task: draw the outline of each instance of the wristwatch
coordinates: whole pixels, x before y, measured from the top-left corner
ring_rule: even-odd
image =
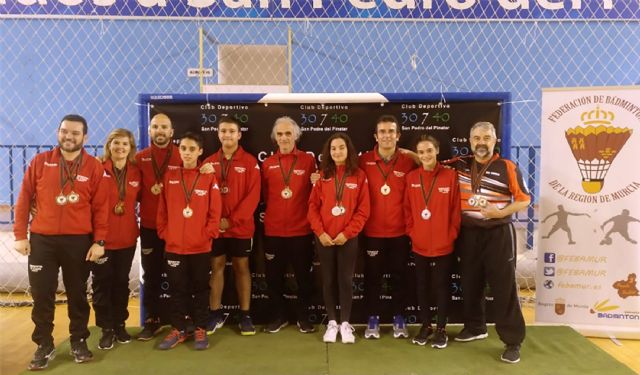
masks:
[[[105,245],[105,241],[103,240],[99,240],[94,242],[96,243],[94,244],[98,244],[100,246],[104,247]]]

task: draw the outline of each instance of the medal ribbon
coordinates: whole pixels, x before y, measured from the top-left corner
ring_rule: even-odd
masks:
[[[282,176],[284,181],[285,187],[289,187],[289,182],[297,160],[297,155],[294,155],[294,159],[290,168],[285,177],[285,175],[281,161],[281,157],[278,158],[278,162]]]
[[[171,144],[169,144],[169,148],[160,167],[158,167],[155,157],[153,153],[151,153],[152,165],[156,179],[156,183],[161,182],[165,172],[167,168],[172,154],[173,148]]]
[[[113,169],[113,173],[116,180],[118,191],[119,201],[124,202],[125,198],[126,190],[126,184],[127,164],[121,169],[116,168],[114,164]]]
[[[344,192],[344,188],[346,184],[346,180],[349,174],[345,171],[341,180],[339,182],[338,179],[337,172],[336,170],[336,174],[334,177],[334,181],[336,193],[336,200],[337,204],[341,204],[342,202],[342,197]]]
[[[380,165],[381,164],[376,162],[376,166],[382,175],[384,179],[384,183],[386,184],[388,175],[389,175],[394,168],[396,163],[397,162],[399,158],[397,157],[396,156],[386,174],[380,166]],[[388,162],[385,162],[383,158],[383,162],[386,164],[388,164]]]
[[[475,195],[479,192],[482,178],[486,172],[493,161],[493,158],[486,164],[481,168],[478,173],[477,164],[475,157],[472,162],[471,171],[471,181],[472,191]]]
[[[76,180],[82,160],[82,152],[72,161],[71,166],[61,155],[59,168],[60,174],[60,189],[62,194],[67,183],[69,182],[71,186],[71,192],[74,188],[74,181]]]
[[[432,195],[433,190],[440,170],[438,169],[435,174],[433,178],[432,182],[430,186],[428,195],[427,196],[425,192],[422,173],[420,173],[420,183],[422,195],[425,203],[425,208],[428,208],[428,204]]]
[[[221,171],[221,178],[220,180],[221,186],[226,186],[226,182],[227,178],[230,168],[233,159],[237,151],[236,149],[227,162],[226,158],[224,157],[224,153],[221,149],[220,152],[220,163],[222,167],[220,173]]]
[[[200,174],[198,171],[190,190],[187,190],[187,189],[183,173],[183,169],[180,169],[181,180],[181,184],[185,195],[186,205],[189,206],[191,199],[192,194],[195,189],[197,183],[200,176]]]

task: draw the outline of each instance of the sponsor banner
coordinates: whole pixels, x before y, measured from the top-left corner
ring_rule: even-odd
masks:
[[[540,219],[538,245],[537,292],[536,320],[541,322],[568,323],[579,329],[581,325],[590,327],[589,332],[594,333],[593,327],[600,327],[595,333],[607,336],[613,331],[620,337],[640,337],[640,284],[636,281],[640,271],[640,172],[636,161],[640,160],[640,87],[593,87],[569,89],[542,89],[542,134],[540,197]]]
[[[440,141],[440,159],[469,154],[468,137],[471,125],[479,121],[489,121],[495,124],[499,137],[497,148],[503,156],[509,157],[509,93],[409,93],[381,94],[377,93],[323,94],[306,93],[302,94],[144,94],[140,96],[140,141],[142,148],[148,145],[147,131],[149,118],[159,112],[165,113],[172,119],[175,140],[187,131],[198,131],[204,138],[204,158],[221,148],[217,133],[218,120],[224,116],[234,117],[240,122],[242,135],[240,143],[246,151],[254,155],[260,164],[276,151],[276,147],[270,138],[273,124],[280,116],[289,116],[299,124],[303,133],[297,147],[314,156],[319,164],[322,146],[332,133],[345,132],[350,135],[358,152],[370,151],[375,145],[374,133],[378,116],[392,114],[397,118],[401,133],[399,147],[413,149],[421,135],[430,134]],[[252,274],[252,316],[257,324],[267,323],[271,312],[265,275],[267,262],[273,255],[265,253],[263,232],[264,204],[261,203],[255,213],[256,229],[250,259]],[[369,311],[366,312],[364,274],[364,248],[357,259],[353,285],[353,302],[351,323],[366,323]],[[405,315],[409,324],[421,321],[416,299],[414,263],[412,257],[407,264],[406,304]],[[313,267],[314,291],[309,319],[314,323],[327,323],[321,293],[320,263],[316,260]],[[452,297],[448,320],[452,323],[462,321],[462,292],[456,263],[452,271],[450,282]],[[378,304],[378,313],[386,323],[393,314],[392,286],[390,275],[384,274]],[[238,304],[230,263],[228,263],[223,294],[223,308],[235,314]],[[287,305],[287,316],[294,316],[297,285],[289,269],[285,284],[285,298]],[[491,291],[486,289],[487,321],[494,321]]]
[[[518,20],[537,19],[640,19],[640,3],[636,1],[617,1],[605,0],[591,1],[569,0],[560,1],[540,0],[335,0],[134,0],[0,0],[0,17],[5,16],[39,17],[43,16],[66,17],[98,17],[102,16],[121,17],[169,18],[204,17],[250,19],[376,19],[514,19]]]

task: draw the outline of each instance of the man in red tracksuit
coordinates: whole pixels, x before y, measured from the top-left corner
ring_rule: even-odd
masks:
[[[88,361],[94,358],[86,343],[90,333],[87,327],[90,310],[86,295],[86,284],[90,270],[88,261],[97,261],[104,253],[104,242],[107,236],[109,201],[103,180],[104,170],[99,160],[89,155],[83,148],[87,138],[87,124],[85,119],[78,115],[66,115],[58,127],[58,147],[36,155],[27,168],[15,210],[15,250],[24,255],[28,255],[29,278],[34,304],[31,318],[36,325],[31,338],[38,346],[28,369],[39,370],[47,367],[49,360],[56,356],[52,333],[55,309],[55,298],[58,282],[58,272],[61,267],[68,302],[68,311],[70,320],[71,352],[77,364]],[[33,206],[36,212],[29,225],[29,214]]]
[[[186,315],[191,315],[195,326],[194,337],[196,351],[208,348],[206,329],[208,319],[210,258],[212,239],[217,238],[221,209],[220,189],[214,174],[201,174],[198,168],[198,158],[203,152],[201,135],[187,132],[180,140],[179,151],[184,166],[177,170],[170,170],[165,174],[163,192],[159,199],[157,220],[158,236],[165,241],[166,270],[171,292],[171,322],[173,329],[158,346],[162,350],[171,349],[186,339]]]
[[[272,128],[271,139],[279,145],[277,152],[265,160],[262,166],[262,190],[266,206],[264,222],[266,276],[269,292],[271,317],[270,322],[265,328],[266,332],[275,333],[289,323],[284,314],[284,278],[287,265],[291,264],[294,272],[297,285],[297,322],[299,330],[303,333],[313,332],[314,328],[308,317],[308,308],[313,289],[311,272],[313,256],[312,232],[307,218],[308,200],[311,189],[310,175],[316,170],[315,157],[295,147],[301,135],[301,130],[297,123],[289,117],[279,117]]]
[[[456,245],[456,250],[459,256],[464,307],[464,329],[456,336],[455,341],[466,342],[483,339],[488,336],[484,311],[484,287],[488,282],[493,298],[493,306],[497,333],[506,346],[501,358],[503,362],[514,363],[520,362],[520,347],[525,337],[525,324],[517,295],[518,289],[515,276],[515,269],[517,257],[515,230],[511,222],[512,214],[527,208],[530,202],[529,191],[516,164],[494,153],[497,138],[494,126],[489,122],[478,122],[472,126],[470,133],[470,144],[473,156],[459,157],[447,162],[458,171],[461,194],[462,226]]]
[[[207,158],[204,163],[212,165],[219,184],[222,197],[222,213],[220,223],[220,237],[213,245],[211,262],[212,266],[210,306],[212,312],[207,330],[210,334],[223,325],[224,321],[221,309],[221,302],[224,283],[224,273],[227,257],[231,257],[240,308],[240,331],[242,335],[255,335],[255,329],[250,316],[251,278],[248,259],[252,249],[252,241],[255,229],[254,214],[260,199],[260,171],[256,158],[245,151],[239,144],[241,133],[240,125],[236,119],[224,117],[219,120],[218,129],[218,136],[222,146],[217,152]]]
[[[177,146],[171,143],[174,130],[171,121],[166,114],[157,114],[150,120],[149,131],[151,145],[139,152],[136,156],[136,162],[142,173],[142,188],[140,210],[141,263],[143,270],[143,296],[142,301],[145,317],[143,330],[138,334],[138,340],[145,341],[151,340],[161,327],[160,314],[161,275],[164,271],[164,241],[158,237],[156,229],[156,222],[158,199],[162,191],[164,174],[171,169],[177,170],[182,164]]]
[[[364,228],[363,244],[365,267],[365,297],[368,316],[368,324],[364,334],[365,338],[379,338],[379,309],[384,273],[390,273],[393,315],[393,334],[395,338],[409,337],[404,317],[407,263],[410,247],[408,238],[405,234],[405,225],[402,205],[405,192],[405,182],[406,174],[417,167],[416,162],[410,157],[400,152],[397,146],[400,136],[400,131],[397,119],[390,115],[383,115],[378,119],[374,136],[377,143],[374,149],[361,155],[359,159],[359,167],[366,173],[369,184],[371,207],[371,214]]]

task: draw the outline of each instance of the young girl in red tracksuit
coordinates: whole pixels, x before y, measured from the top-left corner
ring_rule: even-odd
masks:
[[[412,339],[413,344],[425,345],[433,332],[431,325],[432,315],[430,308],[432,303],[429,299],[430,290],[436,299],[437,313],[437,327],[432,339],[432,347],[441,349],[447,346],[448,339],[445,329],[450,298],[450,272],[453,256],[454,242],[459,232],[461,219],[458,179],[456,171],[442,167],[437,161],[439,150],[439,143],[434,137],[423,135],[417,145],[417,154],[423,166],[407,174],[404,208],[407,233],[411,238],[416,267],[416,276],[418,299],[423,324],[417,336]]]
[[[109,135],[104,146],[105,153],[102,159],[106,175],[104,180],[109,194],[109,226],[105,246],[105,255],[92,265],[93,279],[92,283],[93,295],[92,302],[95,313],[97,326],[102,327],[102,336],[97,347],[104,350],[112,349],[115,340],[121,343],[128,343],[131,339],[125,328],[125,323],[129,315],[127,308],[129,297],[129,276],[139,233],[136,211],[142,185],[141,173],[135,162],[136,147],[134,136],[128,129],[114,129]]]
[[[201,135],[187,132],[180,140],[179,150],[183,165],[181,169],[167,171],[164,178],[164,187],[159,200],[157,219],[158,236],[166,242],[166,271],[170,286],[172,310],[171,318],[172,330],[159,345],[159,350],[171,349],[186,339],[186,316],[190,314],[196,328],[194,334],[196,351],[208,348],[206,329],[208,317],[209,283],[210,264],[209,260],[212,240],[218,236],[221,211],[221,200],[219,188],[215,175],[211,173],[201,174],[198,168],[198,158],[203,152]]]
[[[324,342],[335,342],[339,330],[343,343],[354,343],[353,327],[349,323],[353,295],[352,282],[358,250],[357,238],[370,214],[369,190],[365,173],[358,166],[357,154],[349,137],[344,133],[335,133],[326,142],[322,150],[321,177],[315,183],[309,199],[308,219],[316,236],[316,247],[321,267],[324,301],[329,321],[323,338]],[[338,300],[340,305],[340,316],[341,326],[337,324],[337,308]]]

